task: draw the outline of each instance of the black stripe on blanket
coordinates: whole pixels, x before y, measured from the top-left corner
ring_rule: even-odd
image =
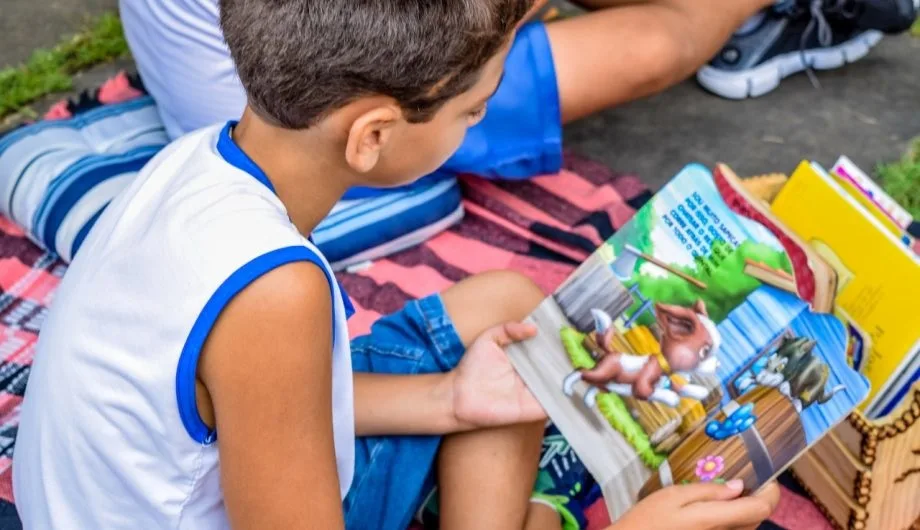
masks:
[[[22,524],[19,518],[14,504],[4,500],[0,500],[0,529],[5,530],[22,530]]]
[[[590,253],[594,251],[597,246],[589,239],[576,233],[571,232],[564,230],[538,222],[533,222],[530,227],[532,232],[542,237],[574,248],[583,250]]]
[[[802,497],[809,498],[808,494],[798,481],[794,477],[791,472],[787,472],[779,476],[777,480],[782,486],[794,493]]]
[[[390,282],[379,284],[371,278],[357,274],[345,274],[339,276],[339,280],[353,302],[364,308],[377,312],[383,315],[391,314],[403,308],[405,304],[413,298],[395,284]]]
[[[617,232],[611,221],[610,217],[606,212],[600,211],[596,211],[591,213],[574,225],[577,227],[587,225],[592,226],[598,233],[602,240],[607,240]]]
[[[28,377],[30,373],[30,366],[12,362],[2,362],[0,365],[0,391],[20,397],[24,397],[24,393],[26,388]]]
[[[638,210],[642,208],[653,196],[652,192],[649,190],[647,190],[631,198],[626,201],[633,209]]]
[[[423,265],[431,267],[437,271],[448,280],[454,283],[458,282],[469,276],[469,272],[463,269],[450,264],[443,260],[424,243],[406,250],[390,255],[386,259],[401,266],[409,268]]]

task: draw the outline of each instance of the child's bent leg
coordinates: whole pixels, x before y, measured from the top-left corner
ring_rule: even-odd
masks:
[[[510,529],[539,528],[525,525],[528,520],[530,507],[546,509],[543,505],[531,504],[529,500],[537,474],[544,424],[540,422],[535,424],[513,426],[454,435],[445,438],[439,452],[438,475],[440,523],[442,530],[467,529]],[[559,516],[554,513],[553,526],[543,527],[558,530],[561,526]]]
[[[438,462],[438,484],[440,492],[440,523],[442,529],[493,528],[511,529],[516,528],[560,528],[559,516],[554,513],[540,517],[540,511],[548,511],[547,507],[529,502],[537,471],[544,426],[542,422],[471,432],[445,437],[440,450]],[[463,343],[468,345],[487,329],[511,321],[520,321],[530,314],[545,296],[531,281],[518,274],[501,271],[474,276],[447,290],[442,296],[447,311]],[[532,526],[548,519],[554,526]]]
[[[448,315],[464,345],[468,346],[485,331],[497,325],[525,319],[542,301],[546,296],[531,280],[520,274],[509,271],[495,271],[480,274],[467,278],[446,290],[441,296]]]
[[[382,436],[357,438],[355,453],[355,476],[344,504],[347,529],[367,528],[371,521],[377,521],[374,527],[389,530],[403,530],[435,485],[441,447],[447,447],[448,453],[455,454],[451,447],[466,447],[459,456],[442,459],[450,470],[464,467],[475,474],[448,474],[448,480],[466,487],[466,491],[477,498],[475,506],[466,505],[464,499],[456,499],[456,505],[494,514],[495,520],[524,520],[530,508],[527,500],[533,488],[543,431],[543,423],[484,432],[455,442],[435,436]],[[458,365],[468,346],[484,331],[500,324],[524,319],[543,298],[543,293],[530,281],[519,275],[507,272],[494,272],[473,277],[459,283],[441,295],[410,302],[403,310],[380,319],[369,334],[352,341],[352,363],[355,372],[413,375],[449,371]],[[492,473],[509,483],[492,482],[493,490],[481,489]],[[512,503],[511,497],[524,500]]]
[[[569,122],[605,109],[658,92],[687,78],[714,56],[742,23],[763,8],[773,4],[775,0],[654,0],[641,3],[631,3],[627,0],[584,0],[580,3],[594,8],[613,7],[549,24],[547,30],[554,60],[563,122]]]

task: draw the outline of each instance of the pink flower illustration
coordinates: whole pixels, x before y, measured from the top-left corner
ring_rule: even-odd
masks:
[[[703,482],[709,482],[718,477],[725,467],[724,459],[720,456],[708,456],[699,460],[695,472],[696,476]]]

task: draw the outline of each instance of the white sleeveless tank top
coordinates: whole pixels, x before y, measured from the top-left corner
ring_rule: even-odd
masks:
[[[295,229],[266,176],[231,140],[230,124],[206,128],[173,143],[147,165],[133,184],[108,207],[89,235],[59,287],[40,336],[23,406],[14,460],[14,496],[26,529],[223,529],[228,527],[219,480],[218,436],[201,421],[195,401],[196,367],[201,348],[222,308],[252,281],[276,267],[295,261],[311,261],[325,270],[334,300],[333,399],[335,449],[343,499],[352,481],[354,462],[354,425],[351,363],[346,320],[350,305],[320,252]],[[331,296],[328,289],[315,296]]]

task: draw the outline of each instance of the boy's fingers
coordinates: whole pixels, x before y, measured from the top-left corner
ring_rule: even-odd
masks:
[[[688,519],[707,528],[734,528],[755,525],[767,519],[773,512],[774,507],[767,499],[756,496],[752,496],[725,501],[700,502],[685,508]]]
[[[494,328],[488,332],[492,341],[501,347],[505,347],[513,343],[523,341],[531,338],[536,335],[537,331],[535,327],[529,324],[517,322],[510,322]]]
[[[743,483],[737,479],[724,484],[706,483],[701,483],[677,486],[669,489],[673,499],[680,506],[686,506],[692,504],[719,501],[727,501],[736,498],[742,493],[743,487]]]
[[[769,507],[769,512],[770,514],[774,513],[779,502],[780,501],[781,491],[779,487],[775,482],[771,482],[763,487],[763,488],[754,495],[755,498],[759,498],[765,501]],[[761,519],[749,525],[736,527],[732,530],[756,530],[760,527]]]
[[[774,482],[772,482],[764,486],[764,487],[753,496],[765,500],[771,508],[771,513],[775,510],[780,500],[781,494],[780,487]]]

